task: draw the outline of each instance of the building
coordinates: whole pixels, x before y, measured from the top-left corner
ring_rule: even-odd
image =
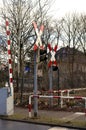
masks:
[[[60,85],[60,86],[62,89],[65,88],[75,88],[82,87],[86,87],[86,57],[83,52],[79,51],[78,50],[74,48],[70,48],[67,46],[68,47],[64,47],[59,50],[56,55],[57,60],[59,69]]]

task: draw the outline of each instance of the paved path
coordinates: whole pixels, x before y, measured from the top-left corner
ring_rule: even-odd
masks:
[[[40,116],[44,116],[48,117],[46,116],[51,117],[62,119],[64,120],[66,119],[69,120],[67,121],[76,119],[79,120],[86,120],[86,117],[84,113],[76,112],[70,112],[58,111],[54,111],[42,110],[38,110],[38,115]],[[29,109],[24,108],[26,109],[22,108],[15,107],[15,113],[22,114],[26,115],[27,117],[29,115],[28,110]],[[32,111],[32,116],[33,114],[33,109]]]

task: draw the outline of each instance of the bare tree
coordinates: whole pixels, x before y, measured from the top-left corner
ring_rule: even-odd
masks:
[[[32,54],[31,52],[33,48],[32,48],[34,43],[36,39],[36,35],[32,25],[32,22],[35,21],[37,22],[38,28],[39,28],[41,24],[44,24],[45,26],[45,22],[44,22],[46,18],[47,12],[49,9],[49,2],[52,0],[38,0],[34,1],[28,0],[10,0],[7,2],[8,1],[4,1],[5,7],[6,8],[2,9],[2,16],[5,21],[7,17],[9,21],[9,25],[11,33],[11,38],[10,36],[11,42],[11,48],[13,64],[13,75],[14,77],[17,72],[18,78],[18,79],[20,78],[22,79],[21,84],[21,103],[22,101],[22,97],[23,89],[22,84],[23,86],[24,71],[25,63],[32,60]],[[2,25],[4,28],[5,30],[5,26],[4,24]],[[19,85],[17,81],[18,87]]]
[[[62,42],[64,46],[68,46],[66,50],[63,51],[66,51],[62,53],[65,53],[62,55],[67,55],[68,59],[68,64],[69,76],[71,80],[71,84],[73,88],[74,74],[73,75],[74,70],[74,66],[75,58],[75,53],[76,53],[75,49],[78,49],[80,45],[79,42],[79,37],[80,25],[79,18],[74,12],[72,15],[68,15],[61,20],[61,24],[59,25],[61,25],[60,29],[61,27],[61,32],[60,39]],[[72,49],[69,48],[73,47],[72,48]]]
[[[81,14],[80,18],[79,22],[80,20],[80,24],[79,35],[79,40],[80,50],[84,52],[84,53],[86,57],[86,15]]]

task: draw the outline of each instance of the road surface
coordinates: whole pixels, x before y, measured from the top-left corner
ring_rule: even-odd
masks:
[[[29,123],[17,122],[13,121],[1,120],[0,118],[0,130],[75,130],[73,129],[64,128],[62,127],[63,128],[59,127],[54,127],[43,125],[33,124]]]

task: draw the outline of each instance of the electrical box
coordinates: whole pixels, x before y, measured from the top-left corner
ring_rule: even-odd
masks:
[[[10,94],[9,91],[7,87],[2,87],[4,88],[0,88],[0,115],[12,115],[14,112],[14,103],[13,92],[13,88],[12,88],[11,87],[10,92],[11,90],[12,89],[12,93],[11,95],[11,91]]]

